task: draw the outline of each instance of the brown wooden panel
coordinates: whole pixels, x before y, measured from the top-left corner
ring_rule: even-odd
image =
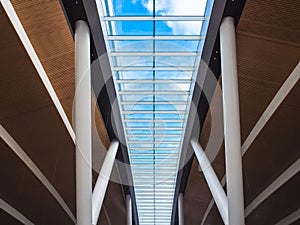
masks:
[[[241,120],[242,141],[244,141],[259,118],[283,83],[300,60],[300,1],[275,1],[267,0],[265,1],[247,1],[237,29],[237,50],[239,77],[239,85]],[[298,83],[251,146],[243,159],[244,175],[244,190],[246,206],[262,191],[300,156],[298,139],[300,133],[299,126],[300,120],[299,115],[300,87]],[[197,171],[198,167],[193,165],[185,195],[186,204],[185,217],[189,224],[199,224],[203,216],[204,211],[211,197],[202,174]],[[282,196],[275,195],[264,203],[262,208],[258,208],[256,212],[250,215],[246,224],[256,224],[261,225],[274,223],[275,217],[271,218],[281,207],[272,207],[272,201],[282,201],[286,210],[279,216],[284,217],[290,211],[296,207],[300,208],[299,201],[290,201],[291,194],[299,189],[299,184],[295,183],[282,191]],[[200,139],[200,143],[205,147],[211,131],[211,117],[209,113],[206,119]],[[223,146],[218,156],[212,164],[219,176],[224,174],[224,151]],[[205,224],[223,224],[215,205]],[[199,209],[196,213],[193,207]],[[201,203],[196,199],[202,199]],[[215,100],[213,98],[212,106]]]

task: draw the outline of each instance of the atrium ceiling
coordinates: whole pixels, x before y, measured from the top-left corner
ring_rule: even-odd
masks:
[[[1,138],[6,130],[60,194],[67,207],[63,208],[19,157],[12,151],[12,147],[7,145],[3,139],[0,140],[0,175],[2,179],[0,186],[0,198],[15,208],[34,224],[74,224],[72,220],[76,214],[75,203],[75,155],[72,134],[65,126],[67,122],[62,120],[53,101],[33,64],[5,12],[1,4],[0,9],[0,28],[1,32],[0,43],[0,85],[1,95],[0,106]],[[296,0],[284,1],[274,1],[270,0],[260,1],[247,1],[237,28],[237,56],[238,60],[242,142],[244,142],[272,99],[300,61],[300,2]],[[300,106],[300,85],[299,80],[249,147],[243,157],[245,203],[246,208],[284,172],[294,164],[299,172],[299,162]],[[74,93],[74,41],[59,1],[47,1],[39,0],[25,1],[11,0],[12,4],[46,73],[72,126],[72,109]],[[300,176],[298,171],[246,217],[246,224],[275,224],[300,208],[299,194]],[[205,215],[211,199],[210,192],[202,174],[199,170],[198,163],[194,160],[185,191],[185,223],[190,225],[209,224],[223,224],[215,206]],[[124,194],[121,184],[110,182],[98,224],[106,225],[125,224],[126,216]],[[212,127],[212,113],[222,114],[216,110],[221,95],[216,91],[199,140],[202,145],[206,147]],[[96,122],[94,129],[99,133],[103,145],[94,144],[96,150],[108,148],[110,141],[100,114],[96,107],[94,111]],[[224,158],[224,149],[223,144],[213,164],[220,180],[225,173]],[[7,225],[22,224],[0,209],[0,223]],[[96,179],[103,157],[99,155],[99,160],[93,162],[95,169],[93,178]],[[64,210],[70,208],[69,214]],[[292,224],[300,224],[299,220]],[[99,154],[95,150],[94,155]]]

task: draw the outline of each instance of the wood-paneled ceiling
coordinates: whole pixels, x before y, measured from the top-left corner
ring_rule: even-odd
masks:
[[[74,144],[22,44],[2,7],[0,7],[0,97],[0,123],[7,130],[41,170],[61,195],[75,216],[75,183]],[[294,0],[261,1],[255,0],[248,0],[237,28],[237,39],[242,142],[246,139],[255,124],[276,93],[300,60],[300,1]],[[36,52],[70,121],[72,121],[72,108],[74,93],[74,42],[58,0],[49,1],[39,0],[18,1],[12,0],[13,5]],[[243,157],[245,201],[245,207],[252,201],[300,156],[300,116],[300,83],[298,82],[266,125]],[[74,224],[47,190],[1,139],[0,144],[0,197],[17,209],[35,224]],[[246,218],[246,224],[265,225],[274,224],[300,207],[299,195],[300,177],[299,173],[268,198]],[[198,163],[194,161],[185,193],[185,225],[200,225],[211,196],[203,175],[198,169]],[[116,225],[125,224],[125,210],[124,201],[120,185],[111,181],[98,224]],[[224,146],[222,146],[217,157],[212,163],[220,179],[224,176]],[[96,111],[97,129],[106,148],[110,144],[98,111]],[[209,136],[211,125],[211,118],[209,113],[200,139],[204,147]],[[221,224],[221,219],[214,206],[204,224]],[[0,209],[0,223],[7,225],[21,224]],[[220,94],[216,93],[214,103]],[[299,220],[293,224],[300,224]]]
[[[300,60],[300,1],[252,1],[248,0],[246,4],[237,28],[237,50],[241,124],[242,144],[258,120],[281,86],[291,73]],[[299,141],[300,133],[300,85],[299,81],[266,125],[243,157],[244,193],[246,207],[282,173],[300,157],[300,145]],[[299,194],[300,182],[300,175],[299,173],[258,206],[246,219],[246,224],[260,225],[273,224],[300,208]],[[212,197],[202,173],[198,169],[198,163],[194,160],[185,195],[185,224],[200,225],[205,212]],[[225,173],[224,150],[223,144],[218,155],[212,164],[220,180]],[[204,147],[207,142],[211,128],[211,118],[209,113],[204,125],[200,140]],[[203,224],[223,224],[215,205]],[[212,101],[211,111],[215,109],[214,105],[221,96],[217,92]],[[300,221],[294,223],[300,224]]]
[[[0,102],[0,123],[15,140],[38,167],[62,197],[74,215],[76,215],[75,200],[75,153],[74,144],[41,79],[4,10],[1,5],[0,10],[0,28],[1,32],[0,41],[0,91],[1,95]],[[59,1],[15,1],[11,2],[42,64],[70,122],[72,123],[72,107],[74,95],[74,42],[61,7]],[[73,224],[56,200],[20,159],[14,154],[9,146],[1,138],[0,145],[0,175],[2,179],[0,183],[0,197],[20,212],[35,224]],[[118,224],[125,223],[125,206],[121,186],[111,182],[108,188],[108,192],[104,204],[104,209],[100,215],[99,224]],[[95,123],[97,131],[105,147],[109,147],[109,141],[99,111],[95,109]],[[7,215],[4,211],[0,210],[0,225],[20,224],[17,220]],[[101,168],[98,164],[93,168]],[[98,176],[96,170],[94,179]],[[116,212],[119,216],[115,217]]]

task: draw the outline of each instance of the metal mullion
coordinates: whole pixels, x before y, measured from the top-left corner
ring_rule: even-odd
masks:
[[[153,150],[153,147],[129,147],[130,151],[132,150],[136,151],[136,150],[140,151]],[[160,151],[166,150],[175,151],[179,150],[179,147],[159,147],[155,149],[158,150],[162,150]]]
[[[163,155],[159,154],[155,154],[155,155],[158,159],[159,162],[166,160],[166,161],[171,159],[175,159],[177,160],[179,156],[179,154],[174,155],[173,153],[173,155],[165,154]],[[130,154],[131,161],[132,160],[147,160],[151,159],[152,156],[153,158],[153,154],[149,155],[151,154],[145,155],[140,155],[134,154],[136,155]],[[141,156],[142,157],[137,157],[137,156]],[[159,157],[163,157],[161,158],[159,158]]]
[[[145,205],[143,206],[153,205],[153,202],[139,202],[139,205]],[[166,202],[162,203],[161,201],[160,205],[163,206],[170,206],[171,205],[172,207],[173,202],[168,202],[164,203]]]
[[[182,123],[186,120],[182,119],[176,119],[178,120],[166,119],[168,120],[160,119],[155,119],[157,120],[149,119],[124,119],[124,122],[130,123],[131,122],[141,123],[142,122],[147,123],[145,122],[154,123],[163,123],[161,122],[170,123]]]
[[[151,200],[147,201],[145,201],[141,199],[137,200],[142,203],[139,204],[149,204],[147,205],[152,204],[153,204],[153,200],[149,201]],[[156,202],[160,204],[169,204],[167,205],[172,204],[173,204],[173,200],[167,201],[168,202],[158,201],[156,198]]]
[[[143,215],[141,219],[140,217],[140,222],[143,221],[141,222],[154,221],[152,220],[154,219],[156,223],[159,222],[167,222],[165,221],[170,219],[167,217],[158,217],[160,218],[156,217],[154,218],[152,219],[151,217],[143,217]]]
[[[174,179],[172,179],[166,180],[168,179],[161,180],[157,179],[155,180],[147,179],[149,180],[145,179],[143,180],[144,179],[139,179],[137,178],[134,182],[134,184],[140,184],[138,185],[145,184],[143,185],[148,184],[152,182],[155,182],[159,184],[162,183],[166,183],[164,182],[169,183],[175,184],[174,183]]]
[[[152,130],[161,130],[165,131],[178,130],[183,130],[183,128],[181,127],[176,128],[172,127],[167,127],[169,128],[152,128]],[[150,128],[142,127],[125,127],[125,130],[143,130],[148,129]],[[172,114],[171,112],[170,114]]]
[[[144,218],[142,219],[146,218],[150,219],[153,218],[153,213],[152,215],[150,214],[146,215],[148,214],[144,214],[139,216],[141,217],[139,218]],[[163,214],[163,213],[158,216],[161,218],[169,218],[171,214]]]
[[[182,66],[178,67],[174,66],[166,66],[154,67],[154,68],[150,66],[113,66],[111,69],[114,71],[194,71],[198,68],[194,66]]]
[[[205,36],[199,35],[171,35],[157,36],[153,36],[131,35],[107,35],[106,38],[106,40],[110,41],[114,41],[114,40],[118,41],[137,40],[181,40],[185,41],[192,40],[197,40],[197,41],[206,39],[205,38]]]
[[[128,139],[127,144],[178,144],[181,142],[179,141],[166,141],[162,142],[161,140],[155,141],[142,140],[138,141],[129,141]]]
[[[137,176],[136,174],[135,178],[137,182],[145,182],[143,183],[150,182],[158,182],[173,181],[174,183],[175,179],[176,178],[171,177],[173,178],[167,177],[169,176],[163,177],[157,178],[159,177],[154,178],[149,176],[148,178],[145,178],[145,176]]]
[[[172,212],[171,208],[170,210],[166,209],[163,210],[160,210],[161,214],[163,212],[168,212],[166,213]],[[141,212],[145,212],[149,211],[149,209],[145,210],[146,209],[139,209],[137,210]],[[150,210],[153,211],[155,210]],[[152,223],[152,225],[153,225],[153,224]]]
[[[184,114],[187,112],[184,110],[175,110],[171,111],[170,109],[170,111],[164,110],[159,110],[151,113],[151,111],[149,110],[125,110],[124,109],[123,114],[175,114],[173,113],[178,114]],[[167,129],[166,127],[165,129]]]
[[[148,170],[152,170],[154,168],[158,168],[163,171],[173,171],[177,168],[175,167],[173,167],[165,168],[161,166],[151,166],[151,167],[147,165],[144,165],[144,166],[140,164],[139,165],[133,164],[131,164],[131,166],[134,170],[134,168],[140,168],[138,169],[146,171]]]
[[[141,157],[135,158],[136,157],[131,157],[131,154],[130,157],[133,163],[134,162],[146,162],[152,159],[150,158],[153,157],[155,155],[155,156],[159,157],[159,155],[155,154],[152,155],[147,155],[149,156],[145,158],[143,157],[139,158]],[[158,158],[157,161],[158,162],[169,162],[174,161],[178,159],[178,156],[175,156],[171,158],[164,156],[164,158]]]
[[[131,162],[131,165],[134,166],[141,165],[138,167],[146,166],[151,167],[148,165],[153,165],[153,163],[163,163],[161,162],[152,160],[152,162],[145,162],[147,161],[139,162]],[[174,166],[172,165],[177,164],[176,162],[172,163],[173,162],[164,162],[164,166]],[[150,168],[153,169],[153,167]],[[155,168],[157,168],[156,166]],[[155,155],[154,156],[155,158]]]
[[[154,80],[144,79],[119,79],[115,81],[120,84],[125,83],[157,83],[161,84],[166,83],[178,84],[185,83],[189,83],[193,81],[192,79],[159,79],[152,81]]]
[[[143,170],[145,171],[132,171],[133,174],[138,176],[139,175],[146,175],[153,174],[150,172],[153,172],[148,170],[148,171]],[[156,175],[161,174],[166,175],[170,174],[172,176],[177,172],[175,171],[164,171],[160,172],[162,171],[158,171],[157,170]]]
[[[162,95],[189,95],[190,93],[190,91],[175,90],[173,91],[155,91],[157,92],[149,91],[119,91],[118,94],[121,95],[151,95],[155,94]]]
[[[158,194],[155,197],[155,198],[160,199],[170,199],[174,198],[174,193],[166,192],[160,192],[162,191],[156,193]],[[153,199],[153,197],[150,192],[145,192],[145,194],[141,193],[138,191],[137,190],[136,198],[139,199],[143,198],[144,199]]]
[[[141,134],[128,134],[127,137],[141,137],[139,136],[148,137],[159,137],[163,138],[172,137],[182,137],[182,134],[162,134],[164,135],[160,134],[153,135]]]
[[[155,104],[156,105],[185,105],[189,102],[185,101],[170,101],[160,102],[156,101]],[[121,105],[151,105],[154,103],[149,101],[145,101],[141,102],[143,101],[137,102],[139,101],[135,101],[129,102],[131,101],[127,101],[125,102],[121,102]]]
[[[150,16],[105,16],[100,18],[104,21],[204,21],[209,19],[209,17],[203,16],[154,16],[156,17]]]
[[[140,209],[151,209],[154,207],[149,206],[142,206],[138,205],[140,211]],[[163,209],[166,207],[157,205],[155,207],[157,209]]]
[[[193,57],[199,56],[199,53],[195,52],[188,51],[184,52],[185,51],[181,51],[179,52],[108,52],[108,55],[112,57],[120,57],[124,56],[129,57],[136,57],[136,56],[140,57],[145,56],[159,56],[164,57],[164,56],[168,57],[173,56],[177,57],[176,56],[180,57],[184,56]]]
[[[138,179],[139,181],[139,179],[143,179],[148,180],[146,179],[156,180],[161,179],[159,180],[163,180],[174,179],[175,181],[175,176],[174,174],[170,176],[169,173],[163,174],[157,174],[155,177],[151,176],[147,173],[138,173],[133,171],[134,177]]]

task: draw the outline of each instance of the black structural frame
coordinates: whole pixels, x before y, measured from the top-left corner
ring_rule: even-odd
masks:
[[[116,102],[116,93],[108,61],[107,52],[101,27],[100,20],[97,9],[96,2],[93,0],[60,0],[61,5],[68,23],[71,32],[74,38],[76,20],[81,20],[86,21],[89,26],[91,34],[91,66],[92,86],[94,94],[97,100],[98,109],[100,111],[110,140],[118,139],[120,143],[116,158],[119,162],[117,168],[120,180],[124,194],[125,195],[130,194],[132,201],[133,223],[135,225],[139,225],[134,189],[133,185],[127,185],[132,183],[132,176],[131,171],[127,165],[129,165],[129,158],[126,145],[124,143],[125,138],[124,131],[122,127],[120,111]],[[103,70],[103,62],[105,67]]]
[[[192,104],[196,106],[200,127],[200,133],[203,126],[209,107],[210,102],[213,96],[221,70],[219,32],[219,28],[224,17],[233,17],[235,21],[235,25],[237,26],[243,10],[246,0],[215,0],[213,6],[208,28],[202,53],[199,69],[196,80],[204,76],[205,78],[203,86],[205,89],[205,94],[200,86],[196,83],[192,99]],[[185,193],[186,186],[194,157],[194,152],[190,143],[191,138],[198,138],[199,132],[195,126],[196,123],[194,122],[196,118],[191,108],[188,118],[187,125],[182,148],[182,152],[180,160],[181,169],[178,171],[177,182],[174,197],[172,220],[171,225],[178,225],[178,195],[181,193]],[[211,79],[208,73],[213,73],[216,79]]]
[[[121,117],[119,109],[116,103],[116,92],[112,78],[110,67],[104,69],[108,70],[103,75],[102,68],[103,59],[108,64],[107,50],[106,49],[96,4],[95,0],[60,0],[61,5],[66,17],[71,32],[74,37],[75,29],[75,22],[79,20],[83,20],[87,22],[90,28],[91,34],[91,57],[92,85],[94,92],[101,91],[95,94],[97,101],[98,107],[100,111],[109,136],[110,140],[117,138],[122,140],[117,155],[117,159],[125,164],[129,164],[129,158],[126,145],[122,144],[125,141],[123,128],[120,128],[121,121]],[[209,108],[209,104],[213,95],[220,73],[220,56],[219,29],[222,19],[229,16],[233,17],[237,25],[243,10],[246,0],[215,0],[212,11],[202,53],[197,79],[201,76],[206,76],[203,87],[208,86],[215,87],[205,91],[205,95],[200,87],[196,83],[192,99],[193,103],[196,107],[200,125],[202,128]],[[191,109],[188,117],[187,126],[183,144],[180,165],[185,162],[184,166],[178,172],[175,192],[171,225],[178,225],[177,206],[179,192],[185,194],[185,190],[194,157],[193,149],[190,144],[191,139],[195,134],[194,120],[195,118]],[[129,194],[132,200],[133,214],[133,225],[139,225],[134,189],[133,185],[125,185],[132,183],[132,178],[131,171],[121,165],[118,169],[121,179],[123,179],[123,190],[125,195]],[[201,63],[206,64],[215,77],[214,81],[208,78],[207,74],[209,73]],[[100,84],[105,84],[102,89]],[[100,56],[102,64],[98,59]],[[117,130],[118,135],[114,132]]]

